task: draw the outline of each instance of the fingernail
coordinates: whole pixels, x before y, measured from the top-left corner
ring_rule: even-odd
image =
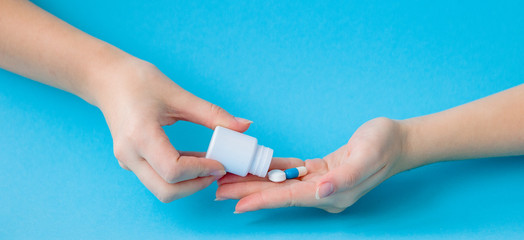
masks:
[[[253,123],[253,121],[238,117],[235,117],[235,119],[239,122],[243,124],[249,124]]]
[[[328,197],[329,196],[334,192],[334,187],[332,183],[326,182],[324,183],[322,183],[317,189],[315,196],[317,200]]]
[[[232,212],[235,214],[240,214],[245,212],[237,211]]]
[[[213,200],[215,201],[219,201],[228,200],[228,198],[218,197],[217,197]]]

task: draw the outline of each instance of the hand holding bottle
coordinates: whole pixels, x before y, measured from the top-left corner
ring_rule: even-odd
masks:
[[[143,183],[163,202],[168,202],[188,195],[205,187],[225,173],[223,166],[217,161],[179,153],[171,144],[161,126],[172,124],[179,120],[189,121],[212,128],[219,125],[242,132],[249,127],[250,121],[234,117],[219,107],[201,99],[184,90],[159,71],[156,67],[149,63],[138,59],[107,43],[93,37],[71,26],[39,8],[29,1],[5,0],[0,8],[0,61],[0,67],[46,84],[71,92],[101,109],[109,126],[114,142],[114,152],[121,166],[134,172]]]
[[[96,93],[97,104],[103,112],[112,134],[114,142],[114,154],[123,168],[133,171],[137,176],[152,193],[163,202],[168,202],[191,194],[206,187],[214,181],[225,174],[224,168],[218,161],[179,153],[172,145],[161,126],[174,124],[178,120],[190,121],[208,127],[212,129],[220,125],[242,132],[249,127],[250,121],[232,116],[221,108],[197,97],[181,88],[152,65],[144,62],[135,60],[130,62],[131,67],[121,72],[113,72],[110,83],[104,82]],[[112,89],[112,91],[105,91],[101,89]]]

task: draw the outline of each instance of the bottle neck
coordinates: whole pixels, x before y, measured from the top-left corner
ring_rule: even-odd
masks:
[[[249,173],[261,177],[265,177],[268,171],[272,158],[273,154],[273,150],[267,147],[258,144],[256,153],[255,153],[253,161],[250,168]]]

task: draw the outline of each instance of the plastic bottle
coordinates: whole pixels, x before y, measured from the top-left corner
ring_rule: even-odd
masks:
[[[258,144],[258,140],[255,138],[226,128],[218,126],[215,129],[207,151],[206,158],[217,160],[224,166],[226,171],[241,176],[245,176],[249,173],[261,177],[265,177],[272,159],[273,150],[267,147]]]

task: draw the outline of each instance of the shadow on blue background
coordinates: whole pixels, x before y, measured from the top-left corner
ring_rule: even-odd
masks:
[[[398,2],[304,1],[291,2],[275,1],[252,2],[234,1],[34,1],[40,6],[77,27],[154,64],[181,86],[201,97],[217,104],[234,114],[255,121],[247,133],[257,137],[262,144],[274,148],[276,156],[307,158],[321,157],[345,144],[353,132],[365,121],[380,116],[402,119],[443,110],[520,84],[524,76],[524,7],[521,1],[402,1]],[[233,215],[235,201],[214,202],[214,185],[192,196],[167,204],[160,203],[131,173],[120,169],[112,153],[112,140],[100,110],[67,93],[54,89],[0,70],[0,148],[0,191],[0,239],[136,239],[249,238],[253,239],[326,238],[497,238],[523,238],[524,164],[521,157],[485,159],[436,164],[400,174],[384,182],[343,213],[335,215],[314,209],[295,208],[270,210]],[[165,128],[173,144],[180,150],[205,151],[212,131],[190,123],[178,123]]]

